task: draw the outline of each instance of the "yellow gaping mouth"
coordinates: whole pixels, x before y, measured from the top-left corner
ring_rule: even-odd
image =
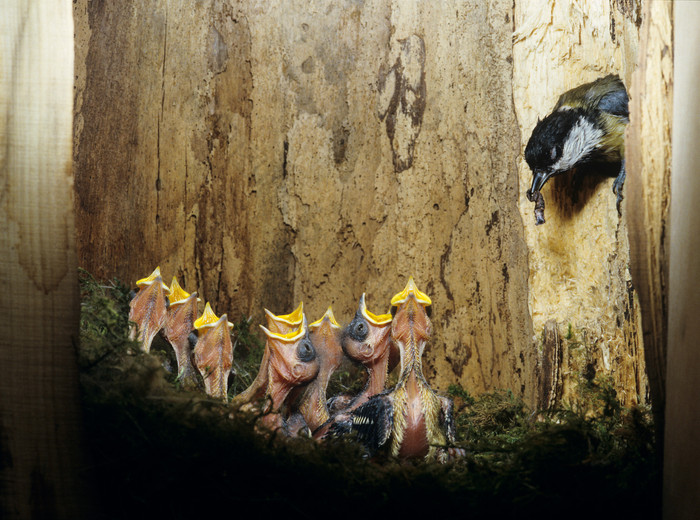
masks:
[[[209,302],[207,302],[203,313],[194,323],[194,327],[199,330],[200,329],[217,326],[222,319],[225,320],[229,328],[233,328],[233,324],[227,321],[225,313],[221,318],[217,317],[211,308]]]
[[[331,327],[335,328],[340,329],[341,327],[336,320],[332,311],[332,309],[329,305],[329,307],[323,316],[318,320],[312,323],[308,326],[310,330],[312,330],[321,326],[324,320],[330,321]]]
[[[159,279],[162,285],[163,289],[167,291],[169,288],[162,281],[159,265],[147,278],[140,279],[136,283],[137,286],[146,286],[151,285]]]
[[[431,299],[424,293],[419,290],[415,284],[412,276],[411,275],[405,288],[391,299],[391,306],[397,306],[407,301],[409,296],[413,295],[417,302],[425,307],[432,305]]]
[[[273,321],[286,323],[291,326],[296,326],[302,323],[303,317],[303,302],[300,302],[299,306],[295,310],[288,314],[284,315],[275,315],[267,309],[264,309],[265,312]]]
[[[392,318],[391,314],[376,315],[369,311],[366,306],[365,299],[365,295],[363,292],[360,302],[360,310],[364,318],[368,321],[374,325],[378,326],[385,325],[391,322]]]
[[[184,302],[192,295],[186,292],[178,283],[176,277],[173,277],[170,287],[168,291],[168,298],[170,305],[176,305]],[[198,297],[196,301],[201,301]]]
[[[305,318],[303,318],[302,323],[298,330],[294,330],[288,333],[284,334],[275,333],[271,331],[264,326],[260,325],[266,335],[270,338],[274,338],[280,341],[287,343],[292,343],[302,338],[306,334],[306,330],[307,326]]]

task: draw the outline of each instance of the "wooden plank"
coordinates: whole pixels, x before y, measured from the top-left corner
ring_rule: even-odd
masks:
[[[74,233],[72,155],[73,51],[72,3],[68,0],[53,2],[12,0],[3,3],[0,19],[0,202],[0,288],[0,308],[3,318],[0,328],[0,364],[3,370],[0,387],[0,516],[4,518],[84,518],[86,495],[78,474],[85,466],[79,451],[80,425],[77,376],[74,344],[77,340],[79,309]]]
[[[697,172],[700,161],[700,124],[698,120],[700,64],[698,53],[700,46],[700,5],[696,2],[674,2],[673,140],[673,173],[671,181],[672,199],[670,211],[670,269],[668,281],[668,349],[666,383],[666,419],[664,461],[664,520],[689,520],[697,518],[700,513],[700,450],[697,445],[700,428],[700,321],[697,316],[700,309],[700,211],[697,204],[700,199],[700,177]]]

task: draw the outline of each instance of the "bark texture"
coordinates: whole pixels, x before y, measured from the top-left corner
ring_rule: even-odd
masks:
[[[508,386],[530,399],[534,397],[532,328],[527,306],[527,253],[518,206],[517,164],[520,138],[511,92],[513,19],[511,2],[463,2],[456,5],[410,2],[202,2],[191,9],[179,9],[179,2],[128,2],[128,9],[105,2],[76,2],[76,45],[78,85],[76,99],[75,146],[79,257],[82,265],[97,275],[134,280],[160,265],[166,279],[175,273],[189,291],[196,290],[234,320],[244,313],[261,317],[263,306],[277,313],[289,312],[302,299],[310,319],[317,319],[330,304],[341,322],[350,320],[363,291],[373,312],[388,312],[390,297],[404,286],[410,274],[433,299],[436,336],[427,354],[426,373],[443,388],[454,381],[475,391]]]
[[[673,107],[673,3],[651,2],[644,7],[644,20],[641,27],[640,54],[639,66],[633,76],[632,87],[631,110],[636,116],[631,123],[627,136],[629,176],[627,207],[629,227],[631,266],[635,287],[639,295],[642,314],[642,327],[649,381],[659,444],[663,447],[663,414],[665,399],[666,359],[668,324],[669,230],[669,213],[671,194],[671,127]]]
[[[610,181],[587,182],[578,203],[571,206],[566,185],[545,194],[549,202],[547,225],[534,229],[531,204],[524,198],[530,175],[521,155],[536,119],[547,114],[562,91],[609,72],[619,72],[628,84],[636,62],[641,6],[636,2],[599,3],[480,1],[443,2],[393,1],[200,2],[184,10],[178,2],[131,0],[124,5],[78,0],[75,5],[77,65],[75,147],[79,258],[81,265],[98,275],[134,281],[160,265],[166,279],[173,275],[233,320],[250,313],[261,322],[263,307],[286,314],[302,299],[310,321],[320,317],[330,304],[340,322],[349,322],[363,291],[373,312],[388,312],[390,297],[404,286],[409,274],[433,300],[434,337],[426,352],[425,373],[440,390],[455,382],[474,392],[509,387],[533,404],[540,398],[552,404],[570,395],[581,372],[610,376],[625,403],[647,397],[637,298],[631,284],[625,218],[618,219]],[[542,348],[544,323],[554,319],[562,347]],[[538,380],[547,372],[547,388]],[[576,336],[567,338],[569,322]]]
[[[3,375],[0,379],[0,518],[87,518],[85,489],[78,475],[85,465],[80,453],[79,402],[74,344],[77,338],[79,310],[78,287],[74,234],[72,153],[73,28],[71,2],[14,1],[4,3],[0,20],[0,220],[0,284],[2,288],[0,307],[3,317],[0,327],[0,363]]]
[[[577,191],[573,187],[571,174],[553,178],[542,191],[547,204],[546,224],[535,227],[533,207],[524,194],[531,184],[532,174],[521,154],[519,202],[529,254],[529,303],[533,326],[542,357],[550,350],[542,336],[546,323],[553,320],[559,325],[559,337],[567,339],[561,370],[563,399],[572,398],[580,378],[606,377],[610,379],[624,404],[649,400],[643,355],[639,302],[631,279],[626,212],[619,217],[615,207],[616,198],[611,189],[613,178],[586,176]],[[518,121],[523,130],[522,151],[537,121],[550,113],[562,92],[611,73],[617,73],[630,91],[632,71],[637,65],[639,32],[641,21],[641,2],[574,2],[550,0],[541,2],[515,2],[515,15],[513,92]]]

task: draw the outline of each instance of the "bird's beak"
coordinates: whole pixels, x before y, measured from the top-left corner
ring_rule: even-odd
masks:
[[[533,172],[533,177],[532,184],[530,190],[531,193],[537,192],[541,190],[546,181],[551,177],[551,173],[544,171],[541,170]]]

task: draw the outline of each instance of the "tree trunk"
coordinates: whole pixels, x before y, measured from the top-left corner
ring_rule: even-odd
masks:
[[[630,279],[626,217],[618,218],[610,180],[586,182],[576,203],[566,182],[546,188],[548,223],[535,229],[531,203],[524,198],[531,174],[521,156],[537,117],[548,115],[562,91],[608,73],[619,73],[628,86],[636,63],[641,11],[639,2],[514,2],[509,1],[417,2],[374,0],[363,2],[201,2],[191,9],[179,9],[179,2],[132,0],[125,5],[79,0],[75,3],[77,84],[75,134],[79,264],[101,277],[117,276],[131,283],[160,265],[166,277],[174,275],[236,321],[244,313],[261,320],[263,306],[277,313],[289,312],[303,299],[309,319],[317,319],[330,304],[340,321],[349,322],[363,291],[373,312],[387,312],[390,297],[413,275],[419,287],[433,298],[434,337],[424,360],[428,377],[441,390],[456,382],[475,393],[508,387],[532,404],[573,399],[581,374],[609,378],[625,404],[648,399],[638,300]],[[544,361],[542,333],[547,321],[554,321],[562,346],[546,350],[554,357]]]
[[[629,176],[627,211],[629,216],[630,256],[632,275],[640,299],[646,360],[659,448],[663,446],[668,306],[669,246],[668,222],[671,191],[671,130],[673,102],[672,94],[674,69],[673,60],[673,3],[651,2],[645,5],[644,20],[641,27],[640,64],[634,75],[632,85],[631,111],[635,116],[631,122],[627,137]]]
[[[85,466],[79,450],[80,431],[77,375],[74,346],[77,339],[79,308],[74,232],[72,154],[73,25],[70,1],[59,2],[13,1],[4,6],[0,22],[0,167],[3,188],[0,198],[0,250],[4,251],[0,261],[1,309],[3,317],[0,333],[0,364],[3,370],[0,386],[0,515],[4,518],[85,518],[87,497],[79,473]]]
[[[639,302],[631,280],[626,212],[619,218],[616,208],[616,198],[611,190],[613,178],[586,176],[576,192],[571,174],[551,179],[542,192],[547,203],[546,224],[534,227],[533,205],[527,201],[525,194],[531,183],[532,174],[521,154],[519,204],[524,223],[529,255],[529,304],[535,332],[540,337],[546,322],[555,321],[565,345],[562,357],[562,399],[569,401],[575,398],[579,380],[597,377],[610,379],[620,398],[626,405],[649,399],[642,345]],[[516,2],[515,15],[513,91],[519,122],[523,129],[522,151],[537,121],[551,112],[560,95],[567,90],[611,73],[618,74],[628,88],[637,62],[641,7],[639,2],[594,2],[578,3],[550,1],[546,2]]]

